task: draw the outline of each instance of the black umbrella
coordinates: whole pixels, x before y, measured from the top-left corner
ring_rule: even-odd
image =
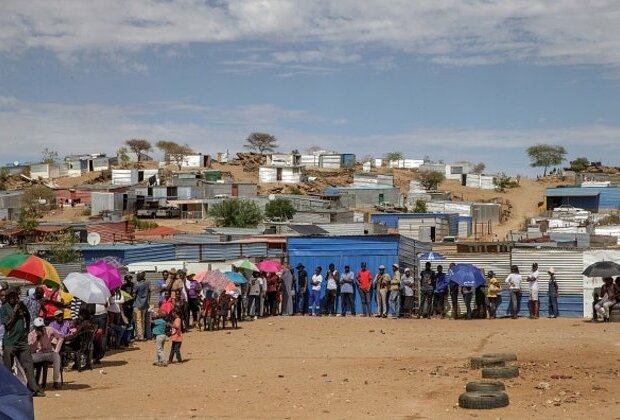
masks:
[[[610,261],[601,261],[592,264],[585,269],[582,274],[588,277],[607,277],[620,276],[620,265],[614,262]]]

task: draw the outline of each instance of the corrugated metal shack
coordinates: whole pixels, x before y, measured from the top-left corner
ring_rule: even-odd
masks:
[[[448,214],[434,213],[378,213],[370,215],[372,223],[380,223],[391,229],[398,229],[400,234],[424,242],[440,241],[446,236],[459,236],[459,215],[455,213]]]
[[[124,265],[137,262],[148,261],[166,261],[176,259],[175,244],[135,244],[117,243],[115,244],[101,244],[96,246],[92,246],[87,244],[78,244],[75,246],[82,254],[84,262],[87,264],[96,260],[108,257],[112,257],[116,259]]]
[[[16,220],[22,207],[22,191],[0,191],[0,220],[5,220],[9,221]]]
[[[330,194],[335,194],[339,195],[339,200],[341,205],[348,208],[367,208],[388,203],[399,206],[401,199],[400,189],[396,187],[377,185],[373,187],[369,186],[337,187],[330,187],[325,189],[325,193]]]

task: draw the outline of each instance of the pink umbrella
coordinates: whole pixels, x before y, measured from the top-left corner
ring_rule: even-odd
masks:
[[[218,270],[214,270],[212,271],[208,271],[200,272],[195,275],[194,279],[202,283],[212,289],[216,291],[220,291],[225,290],[226,286],[230,283],[230,279],[223,273]]]
[[[278,261],[272,260],[264,260],[260,262],[257,265],[260,271],[268,273],[275,273],[281,270],[282,269],[282,265]]]
[[[122,280],[120,270],[115,266],[109,262],[104,260],[100,260],[92,264],[86,266],[86,271],[90,274],[103,280],[109,290],[116,289],[122,285]]]

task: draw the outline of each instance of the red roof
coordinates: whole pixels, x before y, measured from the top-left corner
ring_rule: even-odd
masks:
[[[163,226],[158,226],[158,227],[150,229],[145,230],[135,231],[135,236],[169,236],[187,233],[185,232],[171,227]]]

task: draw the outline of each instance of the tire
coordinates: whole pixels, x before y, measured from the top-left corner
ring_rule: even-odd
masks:
[[[502,382],[498,381],[476,381],[467,383],[466,388],[466,392],[499,392],[505,390],[505,386]]]
[[[497,391],[495,392],[465,392],[459,396],[459,405],[461,408],[472,409],[491,409],[505,407],[509,405],[509,397],[505,392]]]
[[[511,366],[512,367],[491,367],[482,369],[482,378],[489,379],[507,379],[514,378],[519,376],[519,368]]]
[[[609,321],[612,322],[620,322],[620,309],[616,307],[612,307],[611,311],[610,309],[610,314]]]
[[[517,355],[513,353],[490,353],[488,354],[483,354],[482,358],[483,357],[495,357],[500,358],[506,362],[518,361],[517,360]]]
[[[479,369],[485,367],[492,367],[505,366],[505,361],[498,357],[490,357],[484,356],[480,357],[470,357],[470,369]]]

